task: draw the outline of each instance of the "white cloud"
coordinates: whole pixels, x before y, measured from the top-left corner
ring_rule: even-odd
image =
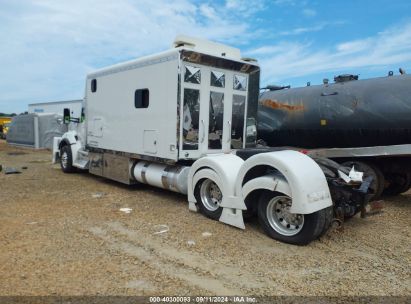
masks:
[[[316,32],[320,31],[329,26],[336,26],[341,25],[345,23],[345,21],[335,21],[331,22],[325,22],[319,23],[315,25],[303,27],[300,27],[285,31],[280,32],[279,35],[282,36],[287,36],[298,35],[312,32]]]
[[[273,4],[278,5],[289,5],[293,6],[296,5],[297,1],[295,0],[273,0]]]
[[[297,35],[306,33],[311,32],[315,32],[320,31],[326,27],[324,26],[328,25],[325,23],[314,26],[308,27],[301,27],[292,29],[292,30],[280,32],[279,35],[284,36]]]
[[[313,17],[317,15],[317,14],[316,10],[307,8],[305,10],[304,8],[302,12],[303,14],[304,15],[308,17]]]
[[[201,6],[200,4],[200,10],[202,15],[209,19],[213,20],[217,20],[218,18],[217,14],[214,8],[206,4],[202,4]]]
[[[308,44],[304,45],[305,44],[293,43],[283,42],[281,43],[276,45],[270,46],[263,46],[246,52],[248,55],[261,57],[263,58],[267,57],[271,57],[274,54],[286,53],[290,51],[290,50],[294,52],[301,51],[302,51],[310,46]]]
[[[337,51],[341,52],[342,53],[354,53],[363,51],[371,47],[375,39],[371,38],[367,38],[369,39],[356,40],[342,43],[337,45],[336,47]]]
[[[248,17],[255,13],[264,9],[266,4],[265,5],[265,1],[261,0],[226,0],[225,8],[227,9],[229,14],[240,15]]]
[[[169,48],[176,34],[185,34],[209,39],[229,44],[240,45],[250,39],[249,23],[235,15],[228,8],[217,8],[211,4],[197,4],[189,0],[177,0],[172,2],[165,0],[148,1],[138,0],[76,0],[68,1],[38,0],[16,1],[3,1],[0,13],[0,64],[2,72],[0,74],[0,112],[11,110],[25,111],[26,104],[31,102],[81,98],[83,94],[84,79],[87,72],[103,66]]]
[[[350,69],[353,71],[360,68],[371,68],[399,64],[411,61],[411,22],[379,33],[375,36],[365,38],[360,40],[348,41],[337,45],[333,48],[319,50],[312,44],[296,42],[285,42],[270,46],[265,46],[248,51],[247,55],[253,56],[258,56],[262,70],[263,78],[262,83],[271,83],[280,81],[284,79],[303,76],[321,72],[337,72],[343,70]]]
[[[251,45],[264,39],[265,44],[244,54],[258,58],[262,67],[263,82],[271,82],[283,79],[348,68],[374,67],[411,61],[411,23],[379,33],[375,36],[339,43],[332,48],[318,50],[314,43],[297,40],[299,34],[320,31],[328,25],[342,24],[339,22],[324,22],[283,31],[262,26],[256,29],[259,13],[270,5],[294,6],[297,14],[308,4],[303,1],[277,0],[268,2],[255,0],[227,0],[224,5],[217,6],[214,2],[201,2],[189,0],[176,0],[172,2],[165,0],[148,1],[140,0],[76,0],[66,1],[44,0],[28,0],[22,1],[2,0],[0,15],[0,112],[23,111],[28,103],[34,102],[81,98],[83,94],[85,75],[93,69],[169,48],[176,34],[184,34],[201,37],[228,44],[240,46]],[[275,44],[266,44],[281,39],[289,40]]]

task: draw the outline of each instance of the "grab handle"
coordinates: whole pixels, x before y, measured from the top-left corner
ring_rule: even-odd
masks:
[[[201,143],[203,143],[205,138],[205,126],[204,121],[205,120],[201,119],[202,129],[202,136]]]

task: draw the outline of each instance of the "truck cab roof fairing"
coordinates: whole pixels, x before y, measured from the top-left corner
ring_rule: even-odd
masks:
[[[225,57],[236,60],[241,60],[241,53],[239,49],[218,43],[198,38],[196,38],[184,35],[178,35],[175,39],[172,45],[173,48],[178,48],[182,47],[190,49],[190,50],[202,53],[206,53],[214,56],[221,57]]]
[[[185,49],[181,49],[181,59],[188,62],[200,64],[217,68],[225,69],[249,74],[255,72],[259,71],[260,69],[257,63],[252,63],[240,60],[233,60],[229,58],[202,53],[197,52],[190,50]]]

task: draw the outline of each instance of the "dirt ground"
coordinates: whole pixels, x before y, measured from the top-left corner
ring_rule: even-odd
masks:
[[[385,199],[385,208],[382,213],[362,219],[357,216],[345,223],[343,231],[331,230],[325,236],[305,247],[292,246],[275,241],[264,235],[256,221],[247,223],[244,231],[205,218],[199,214],[189,211],[185,196],[142,185],[126,186],[84,173],[63,174],[58,165],[51,165],[51,152],[10,147],[0,140],[0,162],[3,166],[0,179],[0,295],[325,295],[329,296],[350,295],[411,295],[411,192],[392,198]],[[22,174],[4,175],[4,167],[21,168]],[[119,208],[132,208],[130,213],[121,212]]]

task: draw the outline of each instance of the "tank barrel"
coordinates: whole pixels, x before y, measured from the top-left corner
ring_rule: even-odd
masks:
[[[411,143],[411,76],[406,74],[404,69],[400,69],[400,75],[394,75],[390,74],[386,77],[358,80],[358,75],[351,75],[347,74],[334,77],[335,83],[330,83],[326,79],[322,85],[312,85],[298,88],[278,89],[266,91],[261,94],[259,99],[258,122],[258,131],[259,137],[271,146],[292,146],[308,148],[325,148],[336,147],[340,148],[407,144]]]

